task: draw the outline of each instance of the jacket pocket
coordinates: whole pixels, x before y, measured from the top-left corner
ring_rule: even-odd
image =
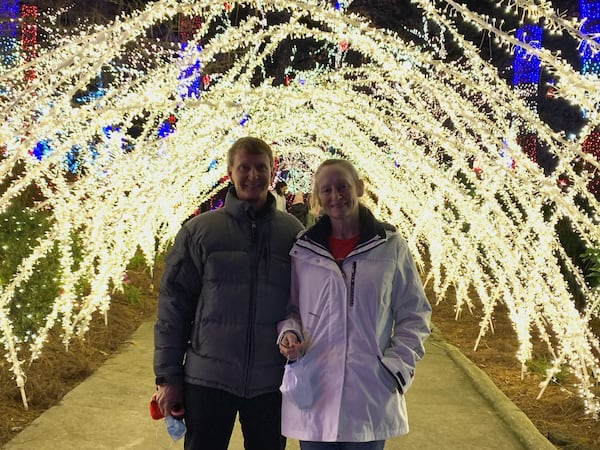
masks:
[[[307,330],[314,330],[319,321],[320,321],[327,303],[324,299],[318,302],[318,303],[310,305],[310,309],[307,309],[306,313],[306,317],[302,317],[303,328]]]
[[[201,325],[203,318],[203,311],[204,303],[201,297],[197,304],[196,309],[194,313],[194,320],[191,331],[190,336],[190,344],[192,348],[196,353],[200,353],[201,342],[200,341],[200,331]]]
[[[380,379],[389,391],[393,393],[398,392],[402,395],[402,390],[398,380],[394,375],[385,365],[382,360],[380,356],[377,356],[379,367],[378,373],[380,374]]]

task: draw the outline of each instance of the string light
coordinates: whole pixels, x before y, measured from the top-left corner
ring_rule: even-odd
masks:
[[[537,111],[537,93],[540,77],[541,65],[538,57],[529,53],[521,46],[516,46],[514,51],[513,68],[513,78],[512,82],[515,90],[518,94],[533,111]],[[522,123],[517,123],[514,125],[520,129],[517,138],[517,142],[521,147],[526,155],[534,162],[537,160],[537,136],[534,130],[529,129]],[[518,28],[515,34],[516,38],[521,42],[525,43],[537,49],[541,49],[542,39],[542,30],[541,26],[528,24]],[[514,161],[511,157],[511,165],[514,165]]]
[[[595,42],[600,42],[600,2],[597,0],[579,0],[579,8],[581,23],[580,29],[582,33],[593,38]],[[582,41],[579,48],[581,56],[581,73],[585,74],[589,73],[594,74],[600,73],[600,53],[597,48],[593,48],[587,41]]]
[[[514,52],[513,75],[513,85],[524,84],[531,84],[538,85],[540,77],[540,59],[534,55],[529,54],[522,46],[516,46]],[[526,43],[540,50],[542,41],[542,30],[541,26],[535,25],[524,25],[518,29],[514,36],[521,42]]]
[[[17,43],[16,44],[17,32],[18,2],[17,0],[4,0],[0,2],[0,16],[2,19],[0,23],[0,65],[6,67],[11,67],[16,63],[16,59]]]
[[[588,35],[593,37],[595,42],[600,42],[600,1],[596,0],[580,0],[579,7],[581,26],[581,31]],[[592,74],[598,76],[600,73],[600,52],[596,49],[592,48],[586,41],[580,45],[581,63],[581,74]],[[584,152],[590,154],[598,161],[600,161],[600,147],[599,130],[592,130],[583,143],[583,148]],[[588,190],[596,195],[597,199],[600,194],[600,171],[594,169],[585,163],[585,169],[595,174],[588,184]]]
[[[36,56],[37,34],[37,6],[33,5],[21,5],[21,52],[25,62],[31,62]],[[35,76],[35,68],[30,68],[25,71],[25,81],[31,81]]]
[[[121,16],[108,26],[95,26],[39,50],[35,58],[0,73],[0,83],[7,91],[1,102],[0,142],[6,143],[0,163],[0,178],[6,187],[0,194],[0,212],[34,183],[45,197],[36,207],[48,211],[51,225],[0,289],[0,340],[25,402],[25,373],[19,345],[28,345],[33,358],[39,356],[50,329],[60,324],[66,346],[74,335],[85,336],[93,313],[107,315],[112,288],[121,289],[128,262],[140,250],[151,268],[156,255],[167,248],[185,219],[226,185],[226,150],[237,137],[254,134],[270,141],[292,186],[309,191],[311,173],[325,157],[342,156],[354,162],[366,180],[365,202],[383,219],[399,226],[420,266],[428,265],[426,283],[430,283],[439,302],[454,287],[457,315],[482,308],[480,339],[493,329],[493,314],[500,303],[506,306],[520,342],[515,357],[522,366],[531,358],[533,336],[539,336],[553,356],[553,370],[568,367],[577,382],[574,387],[591,416],[598,417],[600,405],[595,389],[598,382],[600,346],[588,323],[600,310],[600,292],[592,289],[564,251],[555,228],[561,220],[569,219],[574,232],[589,249],[600,245],[600,205],[588,188],[591,171],[600,169],[595,155],[582,150],[582,143],[598,123],[597,109],[600,93],[597,78],[582,75],[554,53],[519,40],[494,22],[451,0],[443,10],[424,0],[414,0],[429,21],[434,22],[462,47],[462,58],[451,60],[443,39],[423,49],[390,31],[372,28],[364,18],[336,8],[330,2],[269,0],[236,2],[159,0],[128,16]],[[503,46],[521,46],[556,76],[554,95],[588,109],[588,123],[576,137],[552,130],[459,32],[455,22],[457,15],[494,35]],[[33,275],[36,262],[57,245],[60,256],[59,292],[45,323],[28,339],[15,335],[8,311],[16,292]],[[310,68],[295,66],[287,71],[288,83],[273,81],[268,75],[273,56],[286,39],[318,41],[330,57]],[[202,25],[186,36],[187,46],[161,44],[146,38],[149,28],[182,16],[201,18]],[[535,132],[536,140],[557,161],[554,173],[548,175],[522,151],[514,121]],[[511,0],[506,9],[530,17],[542,11],[557,28],[579,34],[578,25],[560,18],[543,6]],[[206,80],[198,96],[179,96],[182,69],[198,59],[201,48],[202,64],[192,78]],[[83,103],[72,102],[102,70],[109,70],[113,79],[100,97],[91,95]],[[586,300],[586,310],[578,312],[563,273],[563,265]],[[76,152],[81,173],[75,182],[64,176],[65,157]],[[243,5],[259,11],[232,24],[227,12]],[[40,159],[29,154],[39,141],[53,149]],[[81,244],[80,263],[75,267],[71,236]],[[286,12],[290,20],[269,23],[270,12]],[[76,292],[77,280],[89,279],[89,290],[83,295]],[[556,184],[557,173],[569,179],[568,189]],[[347,64],[350,54],[361,56],[362,63]],[[36,76],[25,84],[24,74],[35,68]],[[588,164],[583,172],[572,165],[575,160]],[[165,134],[157,132],[165,122],[173,126]]]

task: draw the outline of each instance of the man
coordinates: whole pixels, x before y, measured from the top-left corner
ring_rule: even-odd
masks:
[[[285,360],[277,350],[277,322],[284,318],[289,295],[290,279],[290,248],[302,225],[292,216],[276,210],[274,197],[268,190],[274,176],[272,152],[268,144],[258,138],[246,137],[234,142],[228,153],[228,173],[233,185],[227,193],[224,208],[202,214],[186,222],[176,237],[173,247],[165,259],[165,266],[160,285],[155,336],[154,368],[158,390],[155,396],[162,413],[166,416],[183,405],[187,430],[185,438],[185,450],[227,450],[235,418],[239,414],[246,450],[278,450],[286,445],[280,434],[280,417],[281,399],[279,391]]]

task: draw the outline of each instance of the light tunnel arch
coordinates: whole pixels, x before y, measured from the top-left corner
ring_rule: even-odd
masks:
[[[25,166],[0,196],[0,211],[32,183],[37,183],[48,199],[45,203],[54,225],[16,270],[14,278],[0,289],[0,330],[19,385],[24,386],[24,369],[19,357],[19,337],[14,336],[6,311],[16,290],[32,273],[32,267],[56,242],[61,249],[62,292],[30,346],[34,359],[42,350],[48,330],[60,322],[67,343],[74,334],[85,334],[93,311],[106,312],[110,306],[110,285],[120,283],[124,270],[139,247],[151,262],[159,249],[166,248],[184,219],[223,182],[226,150],[237,137],[253,134],[274,143],[274,150],[311,170],[331,147],[355,163],[367,182],[370,205],[381,218],[398,226],[421,265],[426,251],[430,262],[429,281],[441,302],[450,286],[457,290],[456,312],[480,307],[471,300],[470,290],[477,292],[483,313],[482,335],[488,331],[497,304],[506,304],[519,339],[518,359],[522,365],[531,357],[532,331],[541,335],[555,359],[553,371],[566,364],[575,375],[588,408],[598,414],[598,398],[591,392],[598,375],[599,339],[588,329],[588,319],[599,312],[600,295],[589,288],[576,266],[566,263],[590,305],[581,315],[575,308],[558,260],[566,259],[554,227],[564,217],[572,221],[575,233],[590,246],[599,244],[598,204],[585,188],[587,177],[572,170],[573,158],[587,158],[594,168],[599,166],[574,143],[544,125],[485,63],[470,53],[464,62],[444,61],[439,53],[418,48],[388,31],[370,28],[359,17],[343,15],[317,2],[243,2],[258,9],[290,12],[290,23],[269,24],[259,14],[209,37],[203,27],[198,35],[204,67],[216,67],[221,53],[231,53],[237,57],[219,73],[212,73],[212,84],[196,99],[180,99],[175,92],[181,68],[169,49],[151,65],[115,79],[112,89],[98,101],[75,108],[70,98],[149,27],[180,14],[202,14],[208,23],[222,19],[223,2],[159,1],[133,16],[64,43],[39,57],[39,79],[31,86],[20,86],[20,73],[32,64],[1,74],[0,81],[13,87],[2,109],[7,120],[0,127],[0,135],[7,144],[7,157],[0,162],[3,181],[19,163]],[[318,40],[330,49],[335,64],[294,72],[290,86],[278,85],[266,76],[264,82],[253,83],[253,76],[262,70],[279,44],[289,38]],[[574,182],[568,193],[556,186],[554,173],[547,175],[519,151],[514,125],[516,118],[532,127]],[[86,162],[87,173],[73,184],[61,178],[61,160],[74,145],[86,146],[91,141],[99,143],[97,157]],[[55,151],[39,162],[31,159],[27,152],[38,139],[51,139]],[[178,116],[175,132],[161,139],[156,135],[156,124],[173,112]],[[139,137],[128,136],[124,130],[105,137],[99,130],[108,123],[128,130],[143,116]],[[72,232],[84,243],[83,264],[73,273]],[[343,43],[366,58],[361,66],[345,65]],[[78,277],[91,278],[90,294],[79,299],[74,289]],[[582,210],[575,201],[576,196],[586,197],[592,212]],[[478,176],[471,165],[475,158],[484,170]],[[302,19],[309,16],[319,26],[311,28]],[[507,154],[517,163],[511,168],[501,154]],[[192,44],[183,58],[193,61]],[[581,89],[593,87],[592,81],[583,80]],[[131,148],[123,152],[124,139]]]

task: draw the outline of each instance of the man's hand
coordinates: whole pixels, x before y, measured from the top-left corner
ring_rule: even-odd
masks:
[[[280,353],[284,356],[290,360],[295,360],[303,353],[304,347],[304,343],[299,342],[298,338],[296,334],[290,331],[284,333],[279,345]]]
[[[153,399],[157,402],[160,410],[164,417],[172,415],[172,411],[183,410],[183,390],[181,384],[174,384],[172,385],[166,384],[157,386],[157,392],[153,395]]]

